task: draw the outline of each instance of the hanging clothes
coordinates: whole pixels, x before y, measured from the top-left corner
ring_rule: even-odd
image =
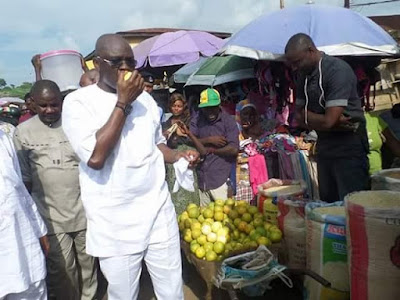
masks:
[[[265,161],[264,156],[260,154],[257,154],[253,156],[250,156],[248,162],[250,174],[250,182],[253,192],[255,196],[258,192],[258,185],[268,181],[269,178]]]
[[[310,156],[310,152],[306,150],[302,150],[303,156],[309,176],[310,184],[310,191],[311,189],[309,196],[311,199],[315,199],[318,200],[319,198],[318,174],[317,169],[317,164],[315,160]]]

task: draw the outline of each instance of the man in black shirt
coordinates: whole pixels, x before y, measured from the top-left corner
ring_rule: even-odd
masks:
[[[285,49],[285,57],[297,76],[296,85],[296,118],[300,126],[310,129],[314,129],[318,134],[317,151],[318,176],[320,196],[323,201],[332,202],[342,200],[348,193],[368,189],[369,182],[368,171],[368,144],[365,121],[360,100],[357,93],[357,81],[354,73],[349,65],[341,59],[329,56],[317,50],[312,40],[308,35],[300,33],[293,36],[289,39]]]

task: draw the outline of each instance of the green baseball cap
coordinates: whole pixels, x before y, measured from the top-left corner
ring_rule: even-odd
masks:
[[[202,91],[200,95],[200,103],[198,107],[201,108],[218,106],[221,103],[220,96],[219,92],[216,90],[211,88],[207,88],[207,89]]]

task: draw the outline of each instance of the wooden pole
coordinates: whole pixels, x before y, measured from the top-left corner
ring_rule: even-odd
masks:
[[[280,9],[283,9],[284,7],[284,0],[280,0]]]
[[[344,0],[344,7],[346,8],[350,8],[350,0]]]

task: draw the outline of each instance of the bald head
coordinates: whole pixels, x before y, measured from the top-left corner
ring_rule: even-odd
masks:
[[[35,82],[31,89],[30,94],[30,96],[34,99],[36,99],[41,98],[43,94],[48,93],[52,93],[58,97],[59,96],[61,101],[62,97],[61,96],[61,91],[56,83],[50,80],[40,80],[36,82]]]
[[[128,42],[124,38],[117,34],[104,34],[98,38],[95,48],[95,54],[101,57],[116,57],[120,56],[127,51],[131,53],[133,52]]]
[[[294,72],[298,71],[302,73],[307,75],[311,73],[318,63],[321,58],[321,54],[316,47],[310,36],[303,33],[299,33],[292,36],[287,43],[285,50],[285,58],[288,63],[291,67]]]
[[[296,51],[304,51],[311,48],[316,49],[315,45],[311,37],[306,34],[302,33],[299,33],[292,36],[287,43],[285,49],[285,54]]]
[[[106,34],[99,37],[96,43],[94,63],[95,67],[99,72],[99,79],[97,83],[100,88],[108,92],[115,93],[117,88],[118,72],[121,71],[134,71],[136,66],[136,62],[134,58],[133,52],[131,47],[127,41],[119,35],[115,34]]]
[[[91,69],[83,74],[80,79],[80,86],[83,87],[97,83],[99,79],[99,73],[97,69]]]
[[[38,115],[40,120],[45,124],[50,126],[59,120],[61,116],[62,102],[62,96],[59,88],[55,82],[48,80],[40,80],[35,83],[32,88],[30,92],[33,100],[35,109]]]

